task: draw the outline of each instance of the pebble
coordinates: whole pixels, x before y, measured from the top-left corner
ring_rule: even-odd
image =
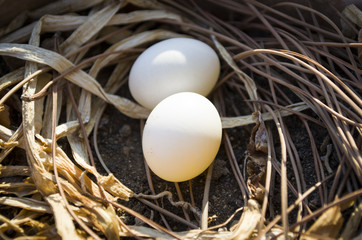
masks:
[[[123,137],[127,137],[131,135],[131,130],[132,132],[130,125],[126,124],[125,123],[119,131],[120,136]]]
[[[127,158],[131,155],[130,154],[131,149],[127,146],[123,146],[122,150],[124,155],[125,155],[126,159]]]

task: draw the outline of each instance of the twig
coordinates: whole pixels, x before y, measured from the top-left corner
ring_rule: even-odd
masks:
[[[268,202],[270,191],[271,182],[272,168],[271,157],[272,147],[270,138],[272,137],[271,131],[270,128],[267,128],[266,131],[268,142],[267,140],[268,146],[268,154],[266,166],[265,188],[265,191],[262,205],[261,212],[261,219],[258,228],[258,232],[260,232],[264,226],[264,220],[266,215],[267,205],[268,207]]]
[[[226,150],[227,155],[229,159],[230,164],[233,172],[243,196],[244,204],[246,207],[248,200],[247,202],[248,198],[249,194],[250,194],[243,178],[238,177],[241,176],[242,176],[239,168],[237,164],[236,163],[236,159],[234,153],[232,149],[231,143],[227,133],[224,130],[224,142]]]
[[[335,206],[340,205],[347,202],[352,200],[362,195],[362,189],[360,189],[356,191],[348,194],[339,199],[321,208],[309,215],[305,217],[300,221],[297,223],[293,224],[290,228],[292,230],[299,225],[300,225],[311,220],[325,212],[328,209]]]
[[[288,214],[296,207],[306,198],[322,184],[325,182],[318,182],[313,186],[311,187],[304,193],[292,204],[288,207],[287,212]],[[257,239],[259,239],[263,236],[268,232],[269,232],[271,228],[281,220],[281,215],[277,215],[279,216],[274,217],[272,221],[270,221],[268,225],[260,232]],[[326,181],[330,179],[333,175],[329,175],[325,180]]]
[[[172,197],[172,193],[168,191],[164,191],[156,195],[146,195],[141,193],[137,194],[134,194],[135,199],[136,198],[149,199],[154,200],[162,198],[166,196],[168,200],[171,204],[172,205],[176,207],[181,207],[185,209],[189,210],[195,214],[196,214],[197,218],[200,218],[200,210],[193,206],[189,203],[184,201],[176,201],[178,202],[173,201]]]
[[[208,227],[208,219],[209,201],[209,193],[211,182],[212,173],[213,167],[213,162],[209,167],[207,173],[204,190],[202,205],[201,225],[201,229],[205,231]]]
[[[154,222],[148,219],[142,215],[136,212],[135,211],[124,206],[115,202],[110,201],[106,201],[110,204],[136,217],[147,224],[156,229],[166,233],[167,234],[177,239],[181,239],[178,235],[166,229]],[[157,207],[157,206],[147,201],[149,203],[153,205],[155,206],[153,207]],[[141,201],[145,201],[147,200],[143,200]],[[104,199],[99,199],[102,200]]]
[[[149,187],[153,195],[156,195],[155,192],[151,176],[151,173],[147,163],[144,158],[144,163],[146,174],[147,179]],[[162,213],[161,211],[160,214],[160,215],[163,222],[168,230],[171,230],[171,228],[168,223],[166,219]],[[144,127],[144,120],[140,120],[141,136],[142,139],[142,135]],[[159,204],[157,200],[155,200],[156,206],[159,207]]]
[[[193,192],[192,184],[192,180],[190,180],[188,181],[190,194],[190,195],[191,204],[194,208],[196,205]]]
[[[110,174],[112,173],[106,165],[100,153],[98,146],[98,142],[97,138],[98,134],[98,129],[100,122],[101,119],[104,111],[106,107],[106,105],[103,105],[101,109],[98,111],[102,112],[98,115],[96,120],[95,123],[93,135],[93,143],[96,154],[98,159],[102,166],[108,174]]]
[[[83,221],[79,219],[77,215],[75,213],[70,207],[68,201],[66,197],[59,179],[59,177],[56,164],[56,131],[55,133],[56,127],[57,103],[57,83],[53,88],[53,99],[52,120],[52,140],[51,144],[52,154],[53,168],[55,179],[56,182],[61,196],[67,209],[70,214],[79,225],[91,236],[95,239],[100,240],[100,239]]]
[[[330,166],[329,162],[329,158],[332,152],[332,144],[328,144],[327,147],[327,151],[325,155],[321,157],[321,159],[324,163],[327,170],[330,175],[333,171]]]
[[[184,219],[176,215],[169,211],[167,211],[164,209],[158,206],[157,205],[150,202],[145,199],[139,198],[135,198],[138,200],[148,206],[158,211],[164,215],[168,216],[184,224],[189,227],[194,229],[198,228],[197,226],[191,223],[191,222]]]
[[[178,197],[181,202],[185,202],[185,201],[182,194],[180,187],[178,182],[174,182],[175,187],[177,192]],[[189,223],[190,221],[190,217],[185,208],[183,207],[182,206],[182,210],[184,214],[185,218]]]
[[[265,107],[272,115],[278,131],[280,140],[281,150],[281,201],[282,219],[284,235],[285,239],[287,239],[288,238],[289,226],[287,209],[288,205],[288,201],[287,182],[287,169],[286,162],[287,154],[285,138],[279,122],[276,115],[275,114],[269,106],[265,105]]]
[[[140,52],[143,50],[141,49],[126,49],[124,50],[120,50],[107,53],[102,53],[89,58],[85,60],[71,68],[63,72],[43,87],[40,91],[36,93],[28,99],[24,99],[24,100],[31,101],[36,100],[42,97],[45,93],[48,88],[52,85],[59,80],[63,78],[67,75],[75,71],[80,69],[90,63],[102,57],[114,54],[124,53],[133,52]]]

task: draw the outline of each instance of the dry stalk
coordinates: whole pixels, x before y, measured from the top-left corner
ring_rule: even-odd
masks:
[[[327,14],[318,11],[307,4],[283,2],[268,6],[264,1],[207,0],[208,7],[201,1],[145,0],[106,1],[99,0],[65,0],[51,3],[33,11],[21,13],[6,26],[0,29],[0,54],[9,65],[10,72],[0,77],[0,112],[10,109],[18,114],[18,121],[0,125],[0,209],[0,237],[10,239],[9,230],[13,229],[13,236],[21,238],[104,238],[117,239],[121,237],[175,239],[242,239],[272,237],[296,238],[337,237],[340,231],[341,236],[352,238],[356,233],[338,225],[343,219],[356,226],[360,223],[362,170],[361,138],[362,134],[361,65],[362,33],[357,31],[361,26],[361,11],[354,5],[347,6],[343,12],[331,7],[343,23],[333,22]],[[220,79],[210,96],[222,116],[223,132],[223,149],[237,187],[237,198],[241,199],[245,207],[236,210],[224,223],[208,224],[208,214],[216,210],[209,203],[213,188],[212,166],[208,171],[200,207],[194,197],[203,193],[196,193],[189,182],[191,203],[184,201],[182,185],[174,183],[180,202],[174,202],[168,192],[156,192],[150,170],[145,163],[145,173],[152,196],[135,193],[116,178],[101,156],[97,135],[99,126],[105,107],[110,104],[127,117],[140,119],[141,132],[149,111],[126,97],[116,95],[127,82],[129,70],[139,53],[154,42],[173,37],[195,37],[205,42],[219,52],[222,68]],[[158,212],[165,227],[123,205],[130,197]],[[298,123],[310,149],[310,162],[302,156],[289,119]],[[237,146],[232,137],[232,129],[248,129],[252,123],[256,126],[251,130],[249,146]],[[328,135],[332,149],[324,154],[319,149],[321,142],[315,132],[316,127]],[[158,198],[167,196],[172,206],[182,207],[184,218],[159,204]],[[131,226],[123,220],[121,212],[125,212],[146,223],[149,227]],[[88,137],[92,132],[95,151],[106,172],[106,177],[98,172]],[[27,164],[13,161],[11,152],[17,153],[19,148],[25,150]],[[192,230],[177,233],[164,216]],[[60,139],[70,145],[70,154],[56,144]],[[259,162],[260,173],[252,173],[248,167]],[[349,215],[340,211],[354,204],[353,214]],[[329,232],[319,232],[323,221],[328,223]],[[230,222],[240,210],[241,216],[232,228]],[[237,155],[241,148],[247,151],[247,159]],[[3,206],[15,213],[13,218],[2,210]],[[103,80],[101,73],[110,69],[110,75]],[[197,224],[193,223],[188,211],[193,211]],[[32,226],[40,231],[36,235],[26,226]],[[245,109],[232,99],[238,99],[245,103]],[[337,223],[326,221],[332,213]],[[55,40],[55,50],[46,44]],[[10,59],[21,59],[13,67]],[[295,219],[290,213],[296,208],[297,213]],[[312,196],[317,199],[317,206],[313,205]],[[281,206],[272,205],[276,199]],[[274,208],[278,208],[280,215],[275,214]],[[200,221],[199,207],[203,210]],[[306,162],[313,165],[307,169]],[[307,223],[315,220],[309,228]],[[344,35],[347,29],[352,34]]]

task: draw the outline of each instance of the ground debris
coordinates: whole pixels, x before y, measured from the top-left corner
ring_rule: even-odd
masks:
[[[247,175],[248,173],[247,185],[251,194],[251,198],[256,200],[260,203],[262,203],[264,197],[265,191],[265,183],[266,165],[268,148],[267,145],[267,138],[265,126],[262,118],[260,112],[253,113],[253,118],[256,124],[253,128],[248,146],[247,167]]]

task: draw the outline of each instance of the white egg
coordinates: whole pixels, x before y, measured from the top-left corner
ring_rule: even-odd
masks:
[[[201,95],[190,92],[183,92],[169,96],[162,101],[153,109],[146,122],[143,133],[142,142],[142,146],[145,159],[148,165],[153,172],[161,178],[168,181],[177,182],[185,181],[194,178],[203,172],[213,161],[219,149],[222,135],[222,127],[220,117],[214,105],[206,98]]]
[[[156,43],[144,51],[136,60],[131,69],[129,77],[129,86],[131,94],[138,103],[151,110],[163,99],[175,93],[182,92],[195,92],[205,96],[210,93],[218,79],[220,71],[220,65],[218,57],[214,50],[206,44],[198,40],[186,38],[172,38]]]

